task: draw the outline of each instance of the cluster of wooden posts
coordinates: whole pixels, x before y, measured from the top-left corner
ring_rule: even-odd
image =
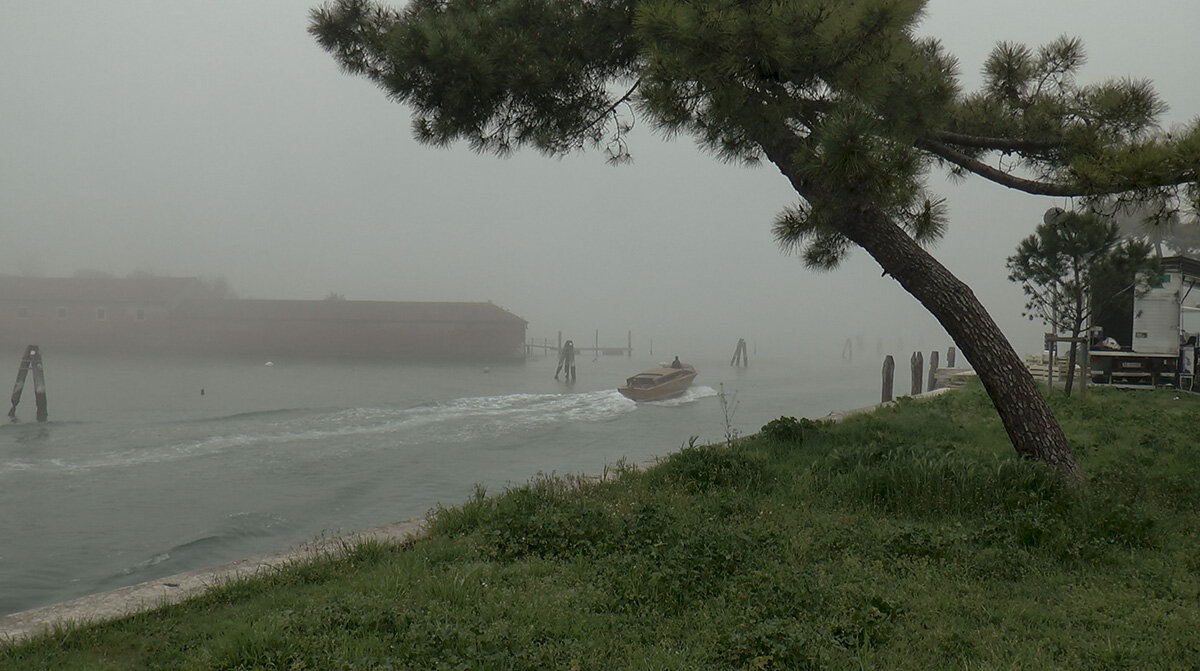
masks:
[[[48,414],[46,392],[42,356],[39,348],[33,344],[27,347],[21,362],[11,398],[11,408],[8,414],[11,421],[17,421],[16,415],[17,407],[21,399],[27,377],[32,372],[35,396],[36,416],[37,421],[44,422],[48,420]]]
[[[572,339],[565,342],[570,343],[575,353],[584,352],[593,352],[595,356],[624,355],[628,357],[632,357],[632,331],[627,332],[627,344],[623,346],[600,346],[599,341],[599,331],[595,330],[594,347],[574,346]],[[534,350],[542,350],[543,355],[553,351],[561,353],[565,345],[561,330],[558,334],[557,345],[545,339],[540,343],[530,339],[525,346],[527,356],[532,356]]]
[[[559,354],[558,365],[554,376],[556,380],[559,378],[560,373],[565,373],[566,381],[573,382],[576,378],[575,351],[573,341],[568,339],[559,349]]]
[[[632,331],[627,332],[627,344],[623,347],[602,347],[599,343],[599,330],[595,334],[594,347],[584,347],[576,346],[572,340],[568,339],[564,342],[562,332],[558,332],[557,345],[545,340],[541,343],[537,343],[532,340],[526,343],[526,355],[531,356],[534,350],[540,349],[544,355],[552,351],[558,352],[558,362],[554,377],[558,380],[560,375],[564,375],[567,382],[573,382],[576,378],[576,354],[582,352],[593,352],[595,357],[613,355],[624,355],[628,357],[632,357]]]
[[[955,367],[956,353],[954,346],[947,349],[946,364],[944,368],[939,366],[939,351],[930,352],[927,384],[924,377],[925,367],[923,352],[914,352],[910,358],[911,383],[910,395],[915,396],[944,386],[954,386],[961,375],[971,370],[966,368],[960,369]],[[881,402],[886,403],[894,399],[895,362],[892,355],[887,355],[884,360],[882,371],[882,385]]]
[[[729,365],[737,367],[748,367],[748,357],[746,341],[740,337],[735,348],[734,354]]]

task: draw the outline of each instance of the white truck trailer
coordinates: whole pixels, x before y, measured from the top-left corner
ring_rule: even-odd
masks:
[[[1195,377],[1197,335],[1200,329],[1200,261],[1187,255],[1162,258],[1163,271],[1161,275],[1150,280],[1148,291],[1127,293],[1126,299],[1113,308],[1094,314],[1091,331],[1096,340],[1112,339],[1120,349],[1104,349],[1093,345],[1089,355],[1092,382],[1198,387]]]

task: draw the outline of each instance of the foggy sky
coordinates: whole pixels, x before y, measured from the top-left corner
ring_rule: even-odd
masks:
[[[643,129],[634,133],[632,166],[610,167],[598,151],[553,160],[529,151],[506,159],[474,154],[466,146],[434,149],[411,140],[410,113],[363,79],[345,76],[305,31],[314,0],[0,1],[0,272],[63,276],[80,269],[226,278],[241,297],[318,299],[334,291],[351,299],[491,301],[529,320],[529,336],[554,340],[557,331],[589,345],[597,328],[603,344],[622,345],[629,329],[641,350],[653,338],[656,354],[730,354],[741,336],[764,353],[838,355],[843,340],[854,335],[904,357],[912,348],[950,345],[935,322],[861,250],[837,272],[816,273],[778,251],[769,234],[773,216],[796,199],[786,181],[770,164],[755,169],[720,164],[684,136],[668,143]],[[965,89],[977,88],[982,61],[998,39],[1040,45],[1065,33],[1083,38],[1090,58],[1080,80],[1088,83],[1115,76],[1151,79],[1170,108],[1166,126],[1199,116],[1200,1],[1151,0],[1135,7],[1126,0],[931,0],[921,33],[938,37],[959,59]],[[936,174],[930,186],[950,200],[951,232],[933,253],[975,291],[1021,353],[1039,348],[1043,327],[1021,317],[1022,294],[1006,277],[1004,260],[1051,206],[1070,207],[1069,200],[1029,197],[976,179],[951,185]]]

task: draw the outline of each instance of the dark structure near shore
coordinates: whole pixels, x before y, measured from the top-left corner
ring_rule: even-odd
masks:
[[[355,301],[338,299],[316,300],[248,300],[216,297],[206,283],[194,278],[37,278],[0,276],[0,346],[19,348],[33,342],[54,351],[94,353],[159,353],[239,355],[415,359],[498,359],[522,357],[527,322],[492,303]]]

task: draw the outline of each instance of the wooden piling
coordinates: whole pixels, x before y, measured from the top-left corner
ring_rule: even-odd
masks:
[[[575,349],[572,340],[568,339],[559,349],[559,356],[558,363],[554,377],[557,381],[560,373],[565,373],[566,381],[571,382],[576,380]]]
[[[933,391],[936,383],[936,374],[939,367],[939,352],[936,350],[931,351],[929,367],[928,380],[926,390],[929,391]]]
[[[884,360],[882,371],[882,386],[881,403],[887,403],[893,400],[893,388],[895,368],[894,360],[892,355],[887,355]]]
[[[913,397],[922,394],[923,356],[922,352],[914,352],[910,359],[911,377],[911,383],[910,392]]]
[[[955,347],[952,346],[947,349],[947,367],[951,368],[955,368],[956,352]]]
[[[1087,392],[1087,387],[1091,381],[1090,362],[1090,347],[1089,338],[1086,336],[1080,339],[1077,357],[1082,359],[1080,367],[1081,371],[1079,386],[1080,400],[1086,402]],[[1176,378],[1177,388],[1179,380]]]
[[[48,418],[47,401],[42,357],[38,346],[30,345],[26,349],[21,362],[11,398],[11,408],[8,415],[12,421],[16,421],[16,410],[22,396],[26,378],[32,370],[35,396],[36,416],[38,422],[45,422]]]
[[[1057,341],[1054,333],[1046,333],[1044,337],[1045,339],[1045,348],[1047,352],[1047,394],[1051,393],[1053,390],[1054,369],[1056,365],[1055,357]]]
[[[748,367],[748,359],[747,346],[745,341],[743,338],[739,338],[733,357],[730,364],[732,366]]]

